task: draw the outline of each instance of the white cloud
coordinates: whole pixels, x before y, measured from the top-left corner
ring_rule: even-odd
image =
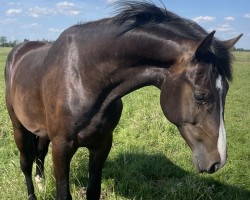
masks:
[[[18,15],[22,13],[24,11],[21,9],[10,9],[6,11],[6,14],[9,15]]]
[[[65,2],[60,2],[56,4],[57,9],[56,7],[58,13],[64,14],[67,15],[75,16],[80,14],[80,11],[76,9],[76,5],[75,4],[70,2],[64,1]]]
[[[246,18],[250,18],[250,13],[248,13],[243,16]]]
[[[193,17],[193,21],[197,22],[198,23],[211,22],[216,20],[216,17],[208,16],[199,16],[194,18]]]
[[[29,25],[33,26],[37,26],[39,24],[37,23],[33,23]]]
[[[40,7],[36,6],[38,7],[31,8],[28,10],[27,15],[37,18],[43,16],[54,14],[56,14],[56,10],[51,8],[44,7]]]
[[[31,8],[30,7],[26,13],[26,14],[35,18],[42,17],[50,15],[60,15],[58,14],[66,15],[75,16],[80,14],[81,13],[77,8],[77,6],[73,3],[65,1],[64,2],[60,2],[56,4],[55,5],[55,6],[50,8],[46,7],[40,7],[38,6]]]
[[[35,22],[36,23],[27,24],[22,26],[22,28],[27,29],[36,28],[34,27],[38,27],[41,25],[39,24]]]
[[[20,6],[23,5],[19,2],[9,2],[8,5],[11,6]]]
[[[226,17],[225,16],[224,20],[229,21],[234,21],[236,19],[234,17],[230,16]]]
[[[110,4],[117,2],[117,0],[106,0],[107,3]]]
[[[62,8],[74,7],[76,5],[73,3],[69,3],[71,2],[63,1],[65,2],[60,2],[56,4],[57,7]]]
[[[64,13],[70,15],[75,16],[80,14],[80,11],[76,10],[70,10]]]
[[[227,32],[235,30],[228,24],[223,24],[219,26],[216,28],[217,31],[222,32]]]
[[[55,28],[49,28],[48,30],[51,32],[59,33],[63,31],[63,30]]]

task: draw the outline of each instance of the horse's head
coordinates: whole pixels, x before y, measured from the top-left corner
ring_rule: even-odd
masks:
[[[227,80],[231,80],[230,57],[229,49],[233,46],[241,36],[234,39],[223,42],[219,42],[213,38],[214,32],[212,32],[193,49],[192,53],[186,52],[181,60],[174,66],[168,69],[167,79],[162,86],[161,91],[161,107],[166,117],[174,124],[175,124],[183,137],[192,150],[193,156],[193,162],[199,172],[204,172],[213,173],[223,166],[226,162],[227,157],[226,134],[224,124],[224,110],[226,95],[229,88]]]

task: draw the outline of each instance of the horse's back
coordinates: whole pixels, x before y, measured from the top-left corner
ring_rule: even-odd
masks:
[[[25,56],[25,54],[31,52],[31,51],[39,48],[44,46],[48,44],[48,43],[36,41],[29,41],[20,44],[14,47],[10,52],[7,59],[6,64],[6,73],[5,75],[7,79],[9,77],[7,77],[11,71],[12,67],[16,65],[17,62]]]

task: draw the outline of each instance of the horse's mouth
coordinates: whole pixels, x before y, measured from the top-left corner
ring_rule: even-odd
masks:
[[[207,171],[202,168],[199,158],[198,157],[198,156],[195,155],[194,157],[195,159],[194,160],[194,164],[198,173],[202,173]]]
[[[207,168],[204,167],[199,159],[198,156],[194,156],[194,164],[198,173],[205,173],[203,172],[210,174],[214,173],[215,172],[219,169],[221,168],[220,163],[221,162],[213,162],[207,166]]]

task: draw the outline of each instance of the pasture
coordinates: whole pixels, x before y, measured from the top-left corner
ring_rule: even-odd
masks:
[[[250,86],[250,53],[240,52],[234,52],[235,59],[233,64],[234,78],[228,94],[225,112],[225,123],[227,132],[228,150],[228,160],[226,165],[213,175],[197,174],[194,169],[191,159],[191,151],[184,141],[175,127],[166,120],[160,108],[159,99],[159,91],[153,87],[146,87],[123,97],[124,107],[121,120],[114,133],[114,143],[103,170],[102,189],[102,199],[114,200],[139,199],[148,200],[152,199],[189,200],[199,199],[216,200],[250,200]],[[5,106],[4,66],[7,55],[10,49],[1,47],[0,52],[0,199],[20,200],[27,199],[25,180],[19,165],[19,153],[14,142],[10,121]],[[73,199],[82,199],[85,195],[88,174],[87,170],[88,156],[88,151],[82,147],[75,155],[71,163],[71,173],[70,180]],[[55,199],[55,186],[50,151],[45,163],[45,174],[46,178],[43,182],[44,190],[40,191],[36,188],[37,199]]]

